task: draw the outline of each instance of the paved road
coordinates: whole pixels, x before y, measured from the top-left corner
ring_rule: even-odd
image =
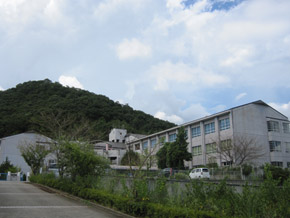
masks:
[[[0,181],[0,218],[67,218],[114,218],[129,217],[115,212],[105,208],[99,207],[92,207],[84,204],[78,201],[73,200],[59,195],[55,193],[49,193],[42,190],[30,184],[22,182],[4,181]]]

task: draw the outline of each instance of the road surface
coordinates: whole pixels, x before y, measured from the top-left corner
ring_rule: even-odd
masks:
[[[105,208],[96,206],[96,207],[89,206],[79,201],[67,198],[58,194],[44,191],[30,184],[22,182],[6,181],[0,181],[0,218],[70,218],[117,218],[130,217]]]

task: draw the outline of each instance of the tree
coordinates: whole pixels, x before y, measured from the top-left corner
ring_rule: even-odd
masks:
[[[232,139],[222,140],[220,141],[218,146],[217,147],[217,152],[220,156],[222,160],[232,163],[234,165],[239,166],[244,164],[244,163],[252,161],[264,156],[263,147],[259,144],[258,144],[256,139],[248,136],[242,135],[235,135],[233,141]]]
[[[36,175],[40,173],[40,168],[43,166],[45,157],[50,153],[50,150],[44,145],[37,143],[32,143],[34,144],[23,145],[19,147],[20,151],[22,156],[26,162],[31,168],[32,171],[34,175]]]
[[[165,143],[164,147],[159,150],[157,154],[158,164],[158,166],[163,168],[168,167],[182,169],[184,168],[184,160],[188,161],[192,159],[192,154],[187,151],[187,148],[188,144],[186,141],[186,134],[183,126],[178,131],[177,137],[175,142],[169,143]]]
[[[163,147],[160,148],[156,155],[157,159],[157,162],[158,168],[163,169],[167,167],[167,155],[168,147],[170,146],[170,142],[169,144],[168,142],[164,144]]]
[[[8,157],[5,158],[7,159],[3,162],[2,163],[0,166],[0,173],[7,173],[8,171],[14,173],[21,171],[21,169],[20,168],[15,166],[12,164],[11,163],[8,159]]]
[[[54,112],[41,112],[39,116],[34,121],[35,125],[38,125],[41,132],[46,133],[50,137],[56,140],[60,140],[64,139],[69,140],[87,140],[94,139],[98,137],[94,130],[94,124],[89,121],[88,119],[68,113],[62,110],[58,110]]]
[[[140,158],[138,154],[138,153],[135,152],[131,150],[130,150],[126,152],[121,161],[121,165],[124,165],[128,166],[132,165],[135,166],[139,166],[140,164]]]
[[[100,156],[95,154],[90,144],[82,142],[77,142],[63,141],[61,146],[62,158],[60,159],[58,164],[62,166],[65,174],[70,176],[73,182],[78,176],[81,178],[86,178],[87,176],[91,176],[95,177],[99,176],[104,173],[105,169],[109,167],[108,160]]]

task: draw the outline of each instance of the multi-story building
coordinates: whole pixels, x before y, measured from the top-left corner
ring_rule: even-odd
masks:
[[[251,103],[239,106],[208,116],[153,134],[128,142],[127,145],[136,152],[142,153],[146,149],[154,149],[154,152],[158,151],[164,142],[171,142],[175,141],[179,128],[183,126],[187,134],[188,150],[192,155],[192,160],[184,164],[190,168],[201,165],[205,165],[211,163],[215,163],[220,166],[224,165],[244,163],[250,163],[258,166],[267,163],[282,167],[290,167],[290,123],[287,117],[268,105],[262,101],[256,101]]]

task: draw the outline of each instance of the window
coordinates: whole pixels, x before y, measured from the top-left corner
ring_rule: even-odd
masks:
[[[169,135],[169,142],[174,142],[176,139],[176,133]]]
[[[283,132],[286,133],[290,133],[290,123],[283,123]]]
[[[289,153],[290,153],[290,142],[285,142],[286,152]]]
[[[140,144],[135,144],[134,147],[135,145],[135,150],[140,150]]]
[[[287,168],[290,168],[290,162],[287,162]]]
[[[215,124],[213,121],[212,123],[206,124],[205,125],[205,134],[208,134],[216,132],[215,131]]]
[[[281,142],[279,141],[271,141],[269,142],[270,146],[270,152],[281,152]]]
[[[157,143],[157,140],[155,139],[151,139],[151,148],[154,148]]]
[[[192,152],[193,156],[197,156],[202,154],[201,147],[201,145],[197,146],[192,147]]]
[[[208,143],[210,144],[206,144],[206,154],[215,153],[216,153],[217,149],[216,148],[216,143]]]
[[[49,167],[51,168],[55,167],[56,169],[56,160],[52,159],[49,159],[48,164]]]
[[[188,139],[188,130],[187,129],[183,130],[185,131],[185,139]]]
[[[276,161],[272,161],[274,162],[271,162],[271,165],[279,167],[283,167],[283,162]]]
[[[233,163],[233,161],[225,161],[227,162],[222,162],[223,166],[231,166]]]
[[[230,123],[229,118],[227,118],[219,120],[219,127],[221,131],[224,130],[231,128],[230,127]]]
[[[148,147],[148,141],[144,141],[142,144],[143,151],[144,149],[145,151]]]
[[[195,127],[191,128],[192,136],[192,138],[197,137],[201,135],[201,131],[200,126]]]
[[[269,133],[270,132],[279,132],[279,125],[278,121],[267,121],[267,125]]]
[[[159,139],[160,146],[163,146],[166,140],[166,137],[165,136],[161,136]]]
[[[226,139],[228,140],[222,140],[220,143],[220,147],[221,151],[227,151],[232,149],[232,143],[231,139]]]

